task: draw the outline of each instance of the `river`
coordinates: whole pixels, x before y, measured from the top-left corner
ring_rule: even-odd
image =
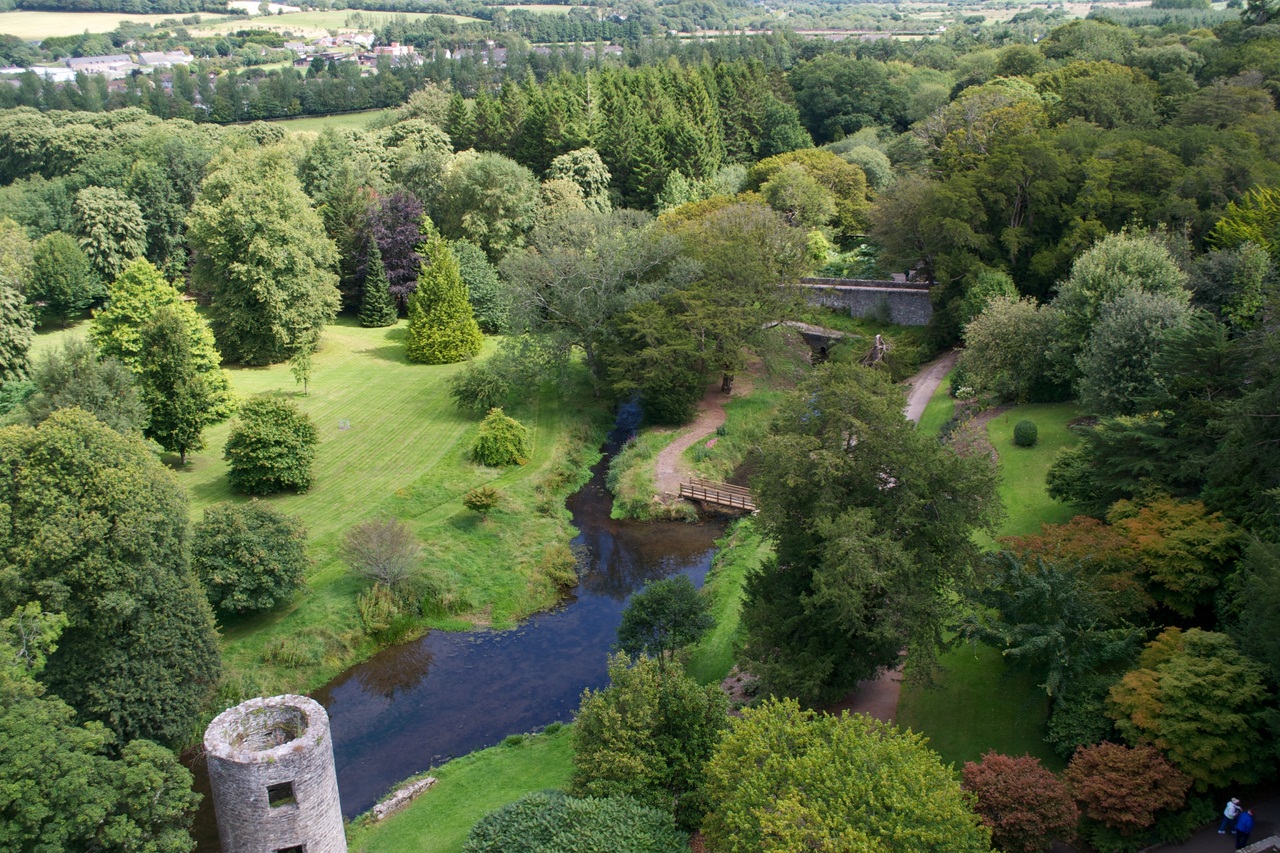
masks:
[[[682,573],[701,587],[723,525],[713,522],[697,524],[620,522],[609,518],[612,500],[604,484],[609,459],[630,430],[622,427],[611,435],[602,460],[593,468],[591,480],[566,502],[586,555],[573,597],[555,610],[535,615],[510,631],[430,632],[419,640],[389,648],[344,673],[311,695],[326,708],[330,717],[343,815],[351,818],[363,812],[400,781],[448,759],[499,743],[508,734],[529,732],[556,721],[571,721],[583,690],[607,684],[607,657],[628,596],[648,581]],[[206,795],[193,830],[201,853],[216,853],[218,846],[203,761],[196,760],[197,789]]]

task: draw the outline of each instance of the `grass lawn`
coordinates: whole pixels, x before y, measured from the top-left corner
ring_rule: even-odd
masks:
[[[717,684],[726,677],[734,664],[734,647],[739,632],[740,614],[745,579],[748,571],[760,565],[770,552],[771,548],[747,518],[732,526],[725,537],[717,542],[718,549],[702,592],[710,600],[710,609],[715,621],[714,627],[693,649],[685,670],[701,684]]]
[[[1080,414],[1072,403],[1020,405],[999,415],[988,424],[988,437],[999,455],[1001,471],[999,493],[1006,509],[1006,518],[996,536],[1026,535],[1038,532],[1042,523],[1063,523],[1079,513],[1069,505],[1048,497],[1045,485],[1046,475],[1058,452],[1075,444],[1077,439],[1067,428],[1066,424]],[[1026,418],[1038,426],[1039,440],[1034,448],[1022,448],[1013,444],[1012,436],[1015,423]]]
[[[87,31],[91,33],[106,33],[115,30],[122,22],[143,23],[156,25],[165,20],[178,20],[184,15],[172,14],[129,14],[102,12],[7,11],[0,14],[0,33],[17,36],[25,41],[38,40],[50,37],[79,35]]]
[[[955,407],[955,401],[950,394],[950,378],[952,373],[948,371],[927,404],[917,428],[921,433],[932,436],[938,435],[945,424],[953,418]]]
[[[1029,675],[1007,673],[998,651],[985,645],[975,646],[965,643],[940,658],[945,670],[938,687],[926,688],[904,686],[898,708],[898,725],[925,734],[944,762],[959,766],[991,750],[1014,756],[1028,754],[1040,758],[1047,767],[1056,771],[1065,766],[1044,740],[1049,700]]]
[[[271,123],[291,131],[319,132],[328,127],[342,128],[367,129],[371,121],[384,111],[376,109],[326,116],[313,116],[276,120]]]
[[[358,522],[387,515],[408,522],[424,546],[423,565],[444,583],[448,615],[435,615],[418,626],[462,627],[475,623],[509,626],[522,617],[555,604],[559,594],[541,566],[548,549],[567,544],[573,533],[562,498],[585,478],[599,439],[582,405],[565,405],[549,387],[528,407],[510,412],[532,429],[533,453],[527,466],[498,470],[472,464],[466,455],[478,421],[455,411],[444,383],[460,366],[410,365],[403,356],[404,326],[367,330],[346,319],[327,328],[314,361],[309,395],[303,397],[287,365],[230,370],[232,387],[239,396],[268,393],[295,401],[312,419],[320,432],[314,486],[304,494],[285,493],[264,499],[279,510],[299,516],[307,528],[313,565],[304,588],[286,608],[222,625],[226,698],[313,690],[378,647],[363,631],[354,601],[368,583],[351,575],[337,553],[344,532]],[[219,501],[245,499],[231,493],[222,452],[232,425],[229,421],[205,430],[206,449],[192,455],[176,475],[190,495],[193,519]],[[461,505],[461,496],[482,483],[495,485],[506,499],[484,522]],[[68,336],[86,334],[87,322],[38,339],[37,352]]]
[[[1064,766],[1043,740],[1049,702],[1032,677],[1007,673],[1001,655],[991,647],[965,644],[941,657],[943,669],[937,689],[904,685],[899,706],[899,722],[930,737],[932,747],[947,761],[959,763],[977,759],[989,749],[1016,756],[1027,753],[1040,758],[1045,765],[1056,771]],[[1071,507],[1050,499],[1045,489],[1045,476],[1058,451],[1076,442],[1065,425],[1079,413],[1073,404],[1039,404],[1020,406],[998,415],[988,425],[988,435],[1000,458],[999,493],[1008,513],[996,536],[1023,535],[1038,532],[1042,523],[1061,523],[1076,515]],[[1020,448],[1012,443],[1013,426],[1022,419],[1034,420],[1039,430],[1039,442],[1034,448]],[[922,419],[921,430],[937,416],[932,410],[940,401],[936,394]],[[984,535],[977,537],[984,547],[996,548],[994,538]]]
[[[561,728],[554,732],[532,736],[513,746],[500,745],[455,759],[425,774],[437,778],[437,783],[406,809],[378,824],[360,822],[349,831],[349,849],[354,853],[459,853],[470,829],[485,814],[533,791],[561,788],[568,782],[572,769],[571,729]]]

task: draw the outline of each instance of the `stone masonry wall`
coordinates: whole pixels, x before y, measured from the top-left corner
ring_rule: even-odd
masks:
[[[286,695],[269,698],[252,699],[222,713],[209,725],[204,739],[222,853],[271,853],[300,850],[310,853],[347,853],[328,719],[323,707],[306,696]],[[267,789],[274,786],[274,805]]]
[[[805,291],[807,301],[812,304],[849,312],[851,316],[863,317],[878,310],[883,305],[888,306],[890,319],[896,325],[922,326],[927,324],[933,313],[927,285],[887,281],[861,281],[829,279],[803,279],[800,285]]]

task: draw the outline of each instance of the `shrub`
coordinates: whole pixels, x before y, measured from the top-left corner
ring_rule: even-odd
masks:
[[[313,482],[312,465],[315,457],[318,431],[308,416],[290,401],[261,396],[246,401],[240,409],[238,422],[233,426],[223,454],[230,466],[229,477],[233,489],[247,494],[264,495],[288,489],[306,491]]]
[[[212,606],[223,611],[238,613],[267,610],[288,599],[302,581],[310,562],[306,554],[306,531],[297,517],[285,515],[254,499],[247,504],[219,504],[209,509],[202,520],[194,526],[192,544],[192,565]]]
[[[1041,766],[1039,760],[1030,756],[1012,757],[992,752],[983,755],[980,763],[966,762],[962,772],[962,786],[975,794],[977,801],[975,810],[992,832],[992,844],[996,849],[1010,853],[1037,853],[1047,849],[1053,840],[1070,840],[1073,836],[1080,813],[1063,785],[1053,773]]]
[[[1085,817],[1127,837],[1153,826],[1158,812],[1181,808],[1192,780],[1172,765],[1153,746],[1145,745],[1132,748],[1108,742],[1080,748],[1066,769],[1065,780]]]
[[[1114,738],[1114,725],[1106,715],[1106,696],[1110,688],[1115,682],[1115,677],[1092,674],[1071,681],[1065,690],[1055,698],[1049,720],[1046,740],[1061,758],[1070,759],[1079,747],[1091,745]]]
[[[385,518],[363,522],[350,529],[344,537],[341,549],[342,556],[354,572],[392,590],[399,591],[417,567],[421,553],[421,546],[405,523],[397,519]]]
[[[501,504],[503,496],[499,490],[488,485],[475,488],[467,492],[463,498],[463,503],[466,508],[480,514],[482,521],[487,518],[487,514]]]
[[[543,853],[547,851],[574,851],[578,853],[686,853],[688,838],[675,829],[671,815],[627,797],[575,798],[553,791],[532,793],[485,816],[472,829],[463,847],[463,853]]]
[[[481,364],[471,361],[447,380],[450,395],[458,409],[464,412],[478,415],[494,408],[507,400],[511,392],[511,383],[506,374],[491,362]]]
[[[529,430],[518,421],[505,415],[501,408],[492,408],[481,424],[477,437],[472,446],[471,455],[475,462],[492,467],[498,467],[515,464],[522,465],[527,462],[530,454],[530,439]]]
[[[1016,423],[1014,429],[1013,438],[1014,444],[1020,447],[1034,447],[1038,441],[1038,429],[1032,421],[1024,419]]]
[[[372,636],[384,634],[391,628],[400,611],[390,590],[376,581],[372,587],[360,593],[357,598],[357,609],[366,632]]]
[[[579,583],[578,569],[580,556],[569,546],[562,543],[558,543],[550,546],[545,550],[539,564],[539,571],[541,575],[549,579],[561,590],[570,590]]]
[[[699,827],[706,811],[703,768],[728,724],[726,696],[718,685],[700,686],[679,667],[660,668],[656,660],[642,659],[629,668],[625,655],[615,655],[609,662],[610,686],[601,691],[584,691],[573,731],[574,769],[568,791],[577,796],[631,796],[646,804],[674,812],[677,826],[687,830]]]

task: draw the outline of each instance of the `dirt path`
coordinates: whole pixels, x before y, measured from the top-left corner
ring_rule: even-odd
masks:
[[[907,381],[909,388],[905,413],[908,419],[918,424],[929,401],[947,373],[954,367],[960,353],[956,350],[952,350],[935,360],[923,366],[917,374]]]
[[[655,490],[661,497],[674,497],[678,495],[680,483],[689,476],[690,470],[682,460],[684,451],[701,440],[710,440],[717,428],[726,422],[725,406],[734,396],[744,396],[750,394],[754,387],[751,376],[745,373],[734,377],[734,389],[731,395],[721,394],[719,378],[708,386],[707,390],[699,404],[697,414],[694,420],[677,439],[668,445],[658,454],[655,471]]]

